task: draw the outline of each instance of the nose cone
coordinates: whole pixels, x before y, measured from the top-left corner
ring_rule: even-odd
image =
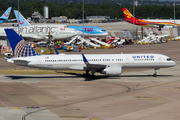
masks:
[[[72,37],[77,35],[78,33],[79,35],[79,31],[74,29],[69,28],[69,30],[70,34],[68,34]]]
[[[105,31],[104,36],[107,36],[109,34],[106,32]]]
[[[173,66],[177,65],[176,64],[173,60],[172,65]]]

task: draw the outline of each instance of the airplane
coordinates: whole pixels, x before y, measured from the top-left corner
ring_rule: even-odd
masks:
[[[122,8],[122,10],[124,14],[125,18],[124,21],[128,22],[132,24],[134,23],[135,25],[144,26],[155,27],[159,28],[160,31],[162,29],[160,28],[167,27],[171,27],[175,25],[175,26],[179,26],[180,24],[180,20],[175,20],[175,24],[174,25],[174,20],[170,20],[164,19],[165,20],[150,19],[138,19],[133,16],[127,9],[128,8]]]
[[[8,22],[12,21],[8,19],[12,8],[13,7],[9,7],[3,14],[0,18],[0,23]]]
[[[93,26],[84,26],[84,36],[87,37],[101,37],[109,35],[108,34],[105,30],[99,27]],[[83,36],[83,27],[81,26],[67,26],[70,28],[75,29],[81,32],[78,33],[79,36]]]
[[[14,10],[15,15],[17,20],[18,20],[19,26],[20,35],[27,41],[38,41],[46,39],[50,39],[52,36],[53,40],[61,40],[70,38],[74,36],[76,36],[79,31],[70,28],[69,29],[67,25],[59,24],[41,24],[31,25],[19,12],[19,21],[18,18],[18,11],[16,10]],[[12,28],[13,29],[17,32],[18,32],[18,27],[0,27],[0,39],[6,39],[7,37],[5,33],[4,29],[8,28]]]
[[[99,36],[97,37],[103,36],[107,36],[108,34],[105,30],[99,27],[91,26],[84,26],[84,36],[86,37]],[[31,25],[21,14],[19,18],[20,19],[19,22],[18,21],[20,27],[25,26],[29,26]],[[68,28],[74,29],[78,31],[78,34],[77,35],[83,36],[83,27],[81,26],[65,26]],[[16,16],[17,20],[18,18],[18,11],[14,10],[14,12]],[[21,21],[22,20],[24,21]]]
[[[103,36],[107,36],[108,34],[105,30],[99,27],[91,26],[84,26],[84,36],[86,37],[99,36],[97,37]],[[21,14],[20,16],[19,25],[20,27],[25,26],[29,26],[31,25]],[[83,27],[81,26],[65,26],[68,28],[74,29],[78,31],[78,34],[76,35],[83,36]],[[14,14],[15,13],[17,20],[18,18],[18,11],[14,10]]]
[[[41,55],[37,54],[31,46],[24,41],[13,29],[5,29],[6,34],[12,48],[15,57],[8,59],[7,57],[7,62],[14,64],[35,68],[53,70],[77,70],[86,71],[86,74],[83,74],[83,77],[93,77],[95,73],[96,72],[100,72],[101,74],[114,75],[119,75],[122,73],[122,69],[125,68],[154,68],[155,72],[153,76],[157,76],[157,69],[162,68],[172,67],[176,65],[176,64],[172,59],[167,56],[160,54],[145,54],[147,53],[139,54],[71,54],[65,55],[67,54]],[[89,71],[91,71],[91,75],[90,76]]]

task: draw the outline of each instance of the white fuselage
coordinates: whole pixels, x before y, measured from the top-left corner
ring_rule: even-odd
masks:
[[[174,21],[173,19],[144,19],[142,20],[153,22],[165,22],[174,23],[175,22],[175,24],[180,24],[180,20],[176,20]]]
[[[43,40],[49,36],[47,35],[52,35],[54,40],[60,40],[70,38],[76,35],[77,35],[78,31],[70,28],[66,27],[66,25],[53,24],[43,24],[39,25],[33,25],[20,27],[20,35],[22,35],[22,37],[26,40],[34,41]],[[18,33],[18,27],[0,27],[0,39],[4,39],[7,38],[4,30],[5,29],[9,28],[8,29],[12,28],[13,29]]]
[[[164,55],[158,54],[86,54],[83,56],[85,56],[89,63],[89,64],[93,65],[97,65],[97,69],[105,69],[105,66],[110,65],[112,65],[118,68],[163,68],[175,66],[176,63],[173,61],[168,57]],[[83,60],[83,58],[81,54],[68,55],[62,54],[58,54],[60,55],[43,55],[28,57],[24,57],[8,59],[7,61],[11,63],[37,68],[43,69],[60,70],[85,70],[86,65]],[[102,65],[102,67],[98,67],[98,65]],[[20,62],[22,61],[28,61],[26,62]],[[104,64],[104,68],[103,66]]]

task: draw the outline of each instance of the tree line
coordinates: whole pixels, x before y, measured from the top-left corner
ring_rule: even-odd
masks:
[[[43,16],[43,7],[48,5],[49,9],[49,18],[54,17],[62,16],[66,16],[70,19],[81,19],[82,17],[82,4],[78,3],[71,3],[63,4],[59,1],[57,1],[57,0],[53,2],[45,1],[30,0],[25,1],[20,0],[19,9],[21,13],[25,18],[30,17],[31,17],[33,12],[36,11],[40,12]],[[123,19],[124,15],[121,9],[121,8],[126,7],[132,14],[133,12],[133,7],[130,3],[118,5],[119,4],[110,4],[106,3],[98,4],[91,4],[85,3],[84,6],[84,13],[85,17],[88,16],[110,16],[111,19]],[[156,19],[154,18],[167,19],[174,18],[174,6],[170,6],[162,5],[164,6],[154,5],[143,5],[135,7],[135,17],[140,18],[151,18]],[[0,0],[0,14],[1,16],[8,7],[13,7],[10,15],[10,19],[16,18],[13,12],[13,10],[18,10],[18,5],[17,1],[13,0]],[[176,19],[180,19],[180,6],[176,6]]]

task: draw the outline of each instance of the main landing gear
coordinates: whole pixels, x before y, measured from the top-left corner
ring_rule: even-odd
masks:
[[[91,74],[89,74],[89,70],[86,70],[86,73],[84,74],[83,75],[84,78],[96,78],[96,76],[94,75],[96,71],[95,69],[91,69]]]
[[[153,77],[157,77],[157,70],[159,70],[159,68],[154,68],[154,72],[155,71],[153,75]]]

